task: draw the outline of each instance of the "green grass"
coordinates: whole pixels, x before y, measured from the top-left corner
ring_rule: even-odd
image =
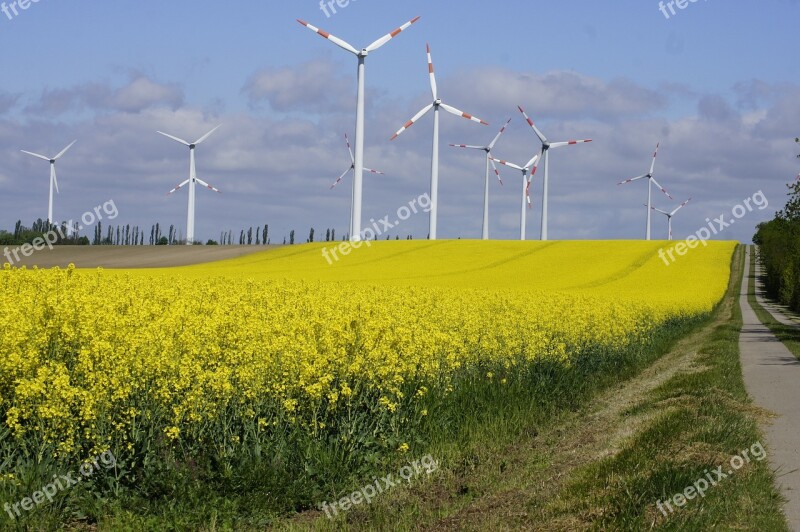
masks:
[[[750,276],[751,280],[748,291],[748,301],[756,314],[759,320],[770,329],[770,330],[794,355],[800,359],[800,325],[793,326],[783,324],[776,320],[770,312],[768,311],[757,301],[755,293],[755,274],[756,254],[751,252],[750,271]]]

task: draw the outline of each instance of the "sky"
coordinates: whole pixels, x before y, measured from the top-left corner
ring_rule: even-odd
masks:
[[[642,181],[618,187],[617,182],[646,173],[656,144],[661,143],[655,177],[675,201],[654,190],[653,205],[668,211],[693,198],[673,219],[676,239],[696,232],[721,215],[742,214],[714,238],[749,242],[757,224],[771,218],[785,204],[787,188],[800,170],[794,138],[800,135],[800,60],[797,47],[798,0],[701,0],[661,10],[658,0],[576,1],[419,1],[351,0],[323,11],[318,0],[214,2],[200,0],[87,2],[40,0],[20,7],[5,0],[0,26],[0,229],[47,217],[48,164],[19,152],[23,149],[52,156],[76,138],[78,142],[59,163],[55,219],[73,220],[111,200],[120,215],[109,223],[186,228],[187,191],[165,194],[188,176],[188,149],[155,133],[158,129],[193,142],[218,124],[222,127],[197,149],[198,176],[223,191],[197,190],[197,240],[218,239],[221,232],[268,224],[274,244],[294,229],[303,241],[314,226],[318,237],[331,227],[342,237],[348,228],[352,176],[332,190],[328,188],[351,163],[343,138],[355,129],[356,58],[295,22],[299,17],[361,48],[418,15],[421,20],[367,58],[365,164],[386,173],[364,177],[364,221],[379,220],[430,191],[432,117],[425,117],[393,142],[388,139],[431,99],[424,46],[431,44],[440,96],[444,102],[488,121],[487,127],[444,113],[441,118],[439,238],[479,238],[481,231],[485,162],[481,153],[449,148],[448,143],[487,144],[508,118],[514,118],[493,152],[497,158],[526,163],[542,146],[516,109],[520,104],[552,141],[591,138],[594,142],[552,151],[550,170],[550,239],[641,239],[645,235],[647,185]],[[519,239],[522,176],[518,171],[501,167],[502,183],[491,181],[490,222],[492,239]],[[380,236],[426,238],[429,218],[422,210]],[[529,239],[539,237],[542,193],[542,171],[534,177],[527,229]],[[666,217],[653,213],[653,238],[666,238]],[[738,207],[755,196],[759,205],[743,214]]]

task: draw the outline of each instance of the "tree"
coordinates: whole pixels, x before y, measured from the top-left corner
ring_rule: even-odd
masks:
[[[330,229],[328,228],[326,232],[325,242],[329,242],[330,240]]]
[[[290,237],[290,245],[294,245],[295,241],[295,231],[291,229],[289,239]]]
[[[265,245],[269,244],[269,236],[268,238],[269,230],[269,226],[265,223],[264,227],[262,235],[263,235],[263,242]]]
[[[313,226],[310,230],[308,241],[309,243],[313,243],[314,241],[314,229]]]
[[[335,242],[336,238],[335,237],[335,229],[332,229],[331,232],[331,236],[330,240],[331,242]]]
[[[253,230],[252,226],[248,229],[247,234],[247,245],[252,245],[253,241]]]

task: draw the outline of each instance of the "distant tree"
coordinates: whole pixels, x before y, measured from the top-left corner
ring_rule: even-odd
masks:
[[[313,226],[310,230],[308,241],[309,243],[313,243],[314,241],[314,229]]]
[[[266,246],[269,242],[269,235],[268,237],[269,232],[269,228],[268,224],[265,224],[264,227],[262,235],[263,236],[262,240]]]
[[[330,230],[329,227],[326,231],[325,243],[330,241]]]
[[[260,236],[261,228],[259,227],[257,227],[256,234],[256,245],[260,245]]]
[[[218,242],[214,240],[209,239],[206,244],[208,246],[217,246],[218,244]]]
[[[283,241],[283,245],[286,245],[286,237],[284,237]]]
[[[247,234],[247,245],[252,245],[253,241],[253,230],[252,226],[248,229]]]
[[[159,246],[165,246],[169,245],[169,239],[165,236],[163,236],[157,241],[156,245]]]
[[[335,241],[335,229],[332,229],[331,232],[331,236],[330,241],[333,242]]]
[[[294,245],[295,241],[295,231],[291,229],[289,237],[290,241],[290,245]]]

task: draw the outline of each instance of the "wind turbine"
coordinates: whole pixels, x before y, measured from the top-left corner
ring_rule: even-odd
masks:
[[[59,193],[57,181],[55,164],[57,160],[64,156],[66,153],[78,140],[75,140],[54,157],[50,158],[42,155],[24,150],[20,150],[24,153],[49,162],[50,166],[50,183],[49,194],[48,215],[47,220],[48,224],[53,224],[53,191],[55,186],[56,193]]]
[[[418,21],[421,17],[416,17],[408,22],[359,51],[348,43],[298,18],[299,23],[340,47],[358,57],[358,79],[357,100],[353,190],[352,195],[353,199],[351,210],[351,228],[350,237],[351,241],[361,241],[362,197],[363,182],[364,140],[365,88],[365,61],[369,53],[376,51],[392,39]]]
[[[489,240],[489,179],[490,163],[502,187],[503,183],[498,170],[491,156],[491,152],[495,145],[506,129],[511,120],[509,119],[491,143],[486,146],[478,146],[459,144],[450,144],[451,147],[456,147],[466,149],[480,150],[486,152],[486,170],[484,188],[484,210],[483,215],[482,240]]]
[[[189,185],[186,245],[194,245],[195,211],[195,182],[215,192],[220,193],[220,191],[197,177],[195,159],[195,151],[196,147],[210,137],[221,126],[217,126],[192,144],[177,137],[158,131],[156,132],[162,135],[188,147],[190,151],[190,173],[189,178],[172,189],[167,195],[172,194],[187,184]]]
[[[662,210],[655,207],[650,207],[654,210],[663,214],[667,216],[668,222],[668,231],[669,237],[667,238],[671,241],[673,240],[672,223],[672,219],[677,212],[687,204],[691,201],[691,197],[684,202],[672,211],[668,212]]]
[[[659,142],[654,153],[651,165],[650,170],[647,174],[620,182],[617,186],[622,185],[643,179],[648,179],[648,192],[647,213],[647,219],[646,240],[651,240],[651,218],[652,196],[652,183],[655,183],[658,188],[670,199],[675,199],[654,179],[655,164],[660,146]]]
[[[434,110],[434,123],[431,180],[431,204],[429,234],[429,240],[436,240],[437,236],[438,192],[439,150],[439,112],[441,108],[450,113],[487,126],[488,123],[476,117],[443,103],[439,97],[431,55],[430,45],[427,45],[427,54],[429,73],[433,102],[425,107],[392,136],[390,140],[395,139],[432,109]]]
[[[542,144],[540,155],[544,162],[544,183],[542,205],[543,203],[542,212],[541,237],[542,242],[548,240],[548,207],[549,185],[549,150],[563,147],[592,142],[592,139],[578,140],[574,140],[562,142],[555,142],[551,143],[528,116],[520,105],[518,108],[541,142]],[[536,168],[533,169],[535,174]]]
[[[493,161],[496,161],[503,165],[516,169],[522,172],[523,183],[521,209],[520,230],[520,240],[526,241],[526,227],[527,223],[526,208],[526,203],[529,210],[531,207],[530,192],[531,180],[540,159],[540,154],[536,154],[526,165],[522,167],[506,161],[492,158]],[[531,174],[531,169],[535,170]]]
[[[341,182],[348,172],[352,171],[355,172],[355,159],[353,154],[348,136],[346,134],[344,135],[348,150],[351,160],[351,166],[346,170],[342,174],[330,188],[333,189]],[[363,168],[363,170],[374,174],[385,175],[383,172],[367,168]],[[352,235],[354,231],[353,222],[352,211],[352,207],[351,209],[350,230],[349,234]]]

